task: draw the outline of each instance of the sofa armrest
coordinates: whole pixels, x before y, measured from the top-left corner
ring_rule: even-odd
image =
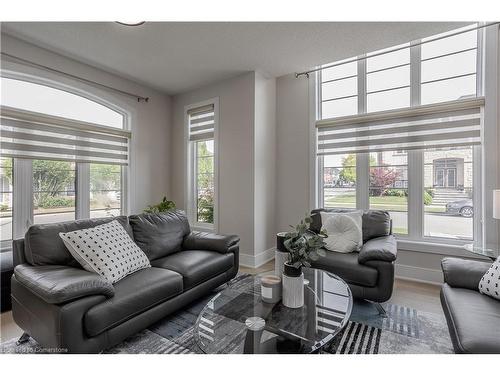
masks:
[[[186,236],[183,242],[183,249],[188,250],[207,250],[216,251],[222,253],[226,253],[232,250],[232,248],[238,244],[240,240],[239,236],[235,235],[227,235],[210,233],[204,232],[193,231],[188,235]]]
[[[380,261],[392,262],[396,260],[397,254],[397,241],[393,235],[388,235],[371,239],[365,242],[359,253],[358,258],[358,262],[363,264],[369,261],[377,260]]]
[[[483,276],[491,266],[491,262],[486,262],[456,258],[448,258],[450,257],[442,259],[441,264],[444,277],[444,282],[452,287],[469,289],[478,291],[478,286],[480,281]]]
[[[14,272],[16,278],[19,282],[33,293],[49,304],[59,304],[80,298],[85,296],[96,295],[104,295],[111,298],[114,294],[114,288],[110,282],[99,275],[77,268],[65,266],[33,266],[22,264],[15,267]]]

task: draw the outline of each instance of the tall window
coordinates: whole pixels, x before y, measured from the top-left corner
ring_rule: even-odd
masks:
[[[385,52],[382,50],[367,55],[373,57],[366,59],[366,90],[367,112],[372,112],[398,108],[410,107],[410,48],[405,48],[397,51],[377,56],[372,56],[378,53]]]
[[[75,220],[76,204],[75,177],[76,179],[75,163],[66,161],[44,160],[33,160],[32,164],[34,224],[41,224],[66,221]]]
[[[472,146],[466,147],[457,147],[445,149],[430,149],[424,151],[424,170],[425,198],[429,202],[425,205],[424,226],[424,235],[431,237],[439,237],[469,240],[473,239],[474,196],[473,181],[474,155]]]
[[[421,103],[426,104],[452,100],[463,98],[476,96],[477,79],[478,33],[477,29],[465,33],[456,35],[443,39],[426,43],[421,46]]]
[[[90,166],[90,217],[93,218],[98,217],[117,216],[121,215],[122,175],[121,166],[112,164],[102,164],[92,163]]]
[[[196,197],[197,207],[196,214],[197,222],[213,224],[214,222],[214,177],[215,173],[214,164],[214,140],[208,140],[204,141],[196,141],[195,150],[196,179],[195,183],[196,189]]]
[[[343,155],[330,155],[324,157],[323,175],[324,197],[324,207],[330,208],[335,207],[356,208],[356,154],[345,154]]]
[[[481,91],[478,76],[481,30],[469,30],[469,26],[464,28],[429,38],[379,51],[370,52],[354,61],[327,68],[318,73],[320,88],[318,92],[317,155],[319,176],[316,202],[319,206],[366,209],[382,209],[390,212],[395,234],[416,239],[436,239],[466,241],[476,240],[474,229],[474,202],[480,202],[480,189],[473,183],[479,179],[472,177],[479,172],[476,149],[480,148],[481,100],[464,104],[467,100],[476,98]],[[428,104],[438,105],[443,102],[456,103],[434,114]],[[373,113],[387,110],[375,120],[363,120]],[[411,110],[420,106],[426,115]],[[422,197],[410,197],[418,192]],[[453,36],[458,31],[467,31]]]
[[[321,106],[323,118],[327,118],[355,114],[358,112],[357,71],[357,65],[355,62],[325,69],[321,75],[322,82],[321,89]]]
[[[187,127],[188,133],[188,145],[189,153],[188,158],[189,174],[188,178],[189,192],[187,206],[188,204],[188,215],[193,225],[208,228],[214,228],[216,207],[215,203],[216,191],[216,152],[215,131],[217,123],[217,100],[212,100],[202,104],[191,106],[186,110]]]
[[[1,118],[2,143],[1,156],[1,202],[2,248],[10,248],[10,239],[22,237],[30,224],[51,223],[92,217],[121,215],[122,210],[122,192],[123,188],[122,169],[127,165],[130,132],[124,130],[124,115],[103,105],[67,91],[35,83],[12,78],[2,77]],[[19,176],[15,179],[19,186],[14,185],[13,175]],[[12,226],[12,217],[17,225]],[[26,190],[25,186],[33,186]]]
[[[407,154],[403,153],[396,153],[393,151],[385,151],[383,152],[374,152],[370,153],[369,197],[369,204],[371,209],[379,209],[389,211],[393,222],[393,232],[397,234],[408,234],[408,171]]]

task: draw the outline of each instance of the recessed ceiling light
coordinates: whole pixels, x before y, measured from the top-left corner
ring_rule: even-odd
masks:
[[[114,21],[117,23],[121,25],[128,26],[139,26],[144,24],[146,22],[144,21]]]

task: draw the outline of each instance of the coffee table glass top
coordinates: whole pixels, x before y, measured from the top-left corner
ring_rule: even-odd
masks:
[[[499,248],[474,246],[473,244],[467,244],[463,246],[466,250],[475,254],[485,256],[490,258],[491,259],[495,259],[499,257],[500,256],[500,252]]]
[[[351,313],[353,300],[350,289],[342,279],[328,272],[310,268],[303,268],[304,279],[308,281],[304,287],[304,307],[294,309],[285,307],[281,302],[274,304],[264,303],[261,298],[259,276],[248,276],[236,279],[225,289],[210,300],[199,315],[194,332],[195,340],[204,353],[308,353],[315,352],[332,340],[337,333],[346,325]]]

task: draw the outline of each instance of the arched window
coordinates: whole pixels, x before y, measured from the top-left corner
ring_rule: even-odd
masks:
[[[0,78],[1,117],[0,202],[0,220],[2,249],[10,248],[12,238],[22,237],[29,224],[51,223],[92,217],[117,216],[124,212],[124,169],[128,164],[128,140],[130,132],[125,131],[126,113],[80,95],[62,86],[40,84],[38,80],[27,81],[25,77],[8,76]],[[32,194],[26,189],[22,186],[32,186]]]
[[[48,86],[16,79],[1,77],[1,97],[2,105],[29,111],[86,122],[122,129],[124,128],[124,116],[104,105],[75,94]]]

